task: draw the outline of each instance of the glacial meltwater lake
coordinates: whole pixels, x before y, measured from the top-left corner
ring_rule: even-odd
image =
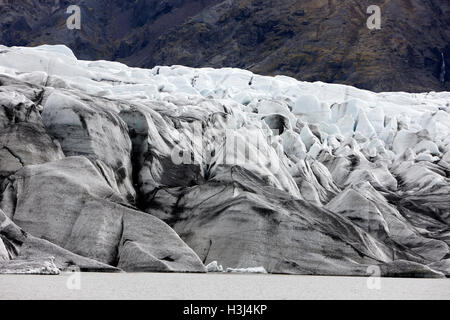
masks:
[[[450,279],[429,279],[381,278],[306,276],[249,274],[165,274],[143,273],[128,274],[86,273],[64,273],[58,276],[6,275],[0,275],[0,299],[159,299],[231,300],[306,299],[398,299],[404,300],[413,299],[450,299]]]

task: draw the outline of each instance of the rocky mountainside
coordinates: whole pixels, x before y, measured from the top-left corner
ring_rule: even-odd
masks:
[[[450,274],[450,93],[375,93],[341,85],[301,82],[285,76],[265,77],[240,69],[195,69],[181,66],[146,69],[131,68],[116,62],[78,60],[65,46],[44,46],[33,48],[0,46],[0,272],[23,272],[54,273],[76,266],[85,271],[137,271],[198,272],[226,270],[266,271],[272,273],[341,275],[366,275],[374,270],[385,276],[443,277]]]
[[[73,1],[61,0],[10,0],[0,2],[0,36],[1,44],[11,46],[34,46],[44,44],[64,44],[70,47],[80,59],[95,60],[101,59],[112,60],[120,60],[137,65],[140,62],[138,56],[145,56],[149,53],[144,51],[153,46],[158,37],[174,26],[184,23],[188,18],[194,16],[211,5],[221,2],[217,0],[77,0]],[[66,26],[66,21],[69,16],[66,9],[71,5],[78,5],[81,10],[81,30],[69,30]]]
[[[101,59],[121,61],[129,65],[150,68],[159,65],[184,65],[194,67],[237,67],[265,75],[288,75],[304,81],[319,81],[352,85],[357,87],[374,91],[397,91],[420,92],[450,90],[450,5],[450,1],[436,0],[379,0],[375,1],[363,0],[260,0],[256,1],[238,0],[80,0],[76,1],[56,0],[10,0],[10,4],[0,4],[0,33],[1,43],[9,46],[13,45],[32,46],[44,44],[66,44],[82,59],[94,60]],[[65,27],[66,9],[71,3],[80,5],[82,12],[82,31],[69,30]],[[382,30],[370,30],[365,26],[368,18],[367,9],[372,4],[380,5],[382,16]],[[440,80],[443,60],[445,61],[444,86]]]

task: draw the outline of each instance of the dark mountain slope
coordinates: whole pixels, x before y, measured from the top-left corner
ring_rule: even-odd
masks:
[[[212,4],[220,2],[216,0],[77,0],[73,1],[61,0],[9,0],[4,4],[0,3],[0,38],[2,45],[33,46],[43,44],[64,44],[70,47],[80,59],[95,59],[120,60],[134,65],[139,64],[139,55],[145,47],[151,46],[159,36],[175,25],[182,24],[188,18],[197,14]],[[81,9],[81,30],[69,30],[66,26],[66,20],[69,16],[66,11],[69,6],[74,4],[79,5]]]
[[[1,43],[9,46],[13,45],[66,44],[82,59],[98,59],[117,60],[133,66],[150,67],[157,65],[181,64],[196,67],[239,67],[266,75],[284,74],[303,80],[342,83],[376,91],[431,91],[450,90],[450,18],[450,2],[445,0],[301,0],[164,0],[82,0],[78,1],[54,0],[10,0],[5,4],[0,4],[0,35]],[[82,30],[68,30],[65,25],[67,17],[66,8],[72,4],[80,5],[82,12]],[[378,4],[382,10],[382,30],[368,30],[366,23],[368,16],[367,7],[372,4]],[[442,52],[446,61],[446,87],[439,80],[442,63]]]
[[[374,1],[347,0],[343,1],[293,0],[272,1],[268,0],[254,1],[225,1],[221,4],[205,11],[188,22],[163,35],[149,54],[145,66],[152,66],[156,64],[184,64],[197,67],[204,66],[220,67],[234,66],[269,75],[284,74],[305,80],[343,83],[377,91],[404,90],[409,91],[442,90],[439,75],[442,62],[441,51],[445,56],[450,66],[450,1],[414,0],[405,1],[393,0],[375,1],[382,9],[382,30],[369,30],[366,26],[367,17],[366,10]]]

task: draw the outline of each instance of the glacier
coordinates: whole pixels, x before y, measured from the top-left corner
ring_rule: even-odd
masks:
[[[78,60],[67,46],[43,46],[33,48],[0,46],[0,272],[16,267],[19,274],[27,265],[54,265],[61,270],[76,266],[85,271],[207,272],[206,266],[221,265],[226,270],[264,270],[269,273],[365,276],[375,265],[383,276],[442,277],[450,276],[450,92],[409,93],[399,92],[374,93],[345,85],[303,82],[284,76],[268,77],[237,69],[190,68],[182,66],[161,66],[150,69],[131,68],[118,62]]]

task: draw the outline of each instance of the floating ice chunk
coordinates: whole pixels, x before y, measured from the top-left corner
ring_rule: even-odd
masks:
[[[210,273],[217,272],[224,272],[223,266],[218,264],[218,262],[217,261],[213,261],[206,266],[207,272],[212,272]]]
[[[254,273],[263,274],[267,274],[267,272],[264,267],[253,267],[249,268],[236,268],[238,269],[231,268],[227,268],[226,272],[231,273]]]

